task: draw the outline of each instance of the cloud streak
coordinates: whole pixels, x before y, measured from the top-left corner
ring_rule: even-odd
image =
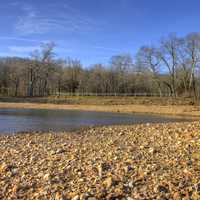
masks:
[[[100,26],[97,26],[97,23],[87,16],[85,16],[78,11],[72,8],[66,4],[61,9],[58,4],[56,9],[56,7],[49,6],[43,7],[38,8],[28,4],[23,4],[25,5],[21,5],[20,9],[22,10],[23,14],[19,16],[16,24],[15,25],[15,31],[21,35],[25,36],[33,34],[59,33],[64,33],[82,32],[82,33],[94,30],[98,30]]]
[[[41,47],[39,46],[9,46],[8,48],[11,52],[20,53],[29,53],[34,51],[35,50],[39,49]]]
[[[0,36],[0,40],[4,40],[15,41],[30,42],[32,43],[33,42],[39,43],[43,43],[50,42],[46,40],[40,41],[42,40],[33,39],[29,39],[20,37],[6,36]]]

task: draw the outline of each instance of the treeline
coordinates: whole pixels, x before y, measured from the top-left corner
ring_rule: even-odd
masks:
[[[167,94],[174,97],[181,96],[186,96],[193,97],[197,99],[200,95],[200,89],[199,85],[200,81],[199,67],[200,61],[200,34],[196,33],[191,33],[186,36],[181,38],[172,33],[166,38],[162,39],[158,46],[144,46],[140,48],[134,58],[130,55],[126,54],[117,55],[112,57],[108,65],[99,64],[95,64],[86,69],[78,60],[68,58],[67,60],[56,59],[54,52],[55,45],[53,43],[43,44],[40,50],[33,52],[31,58],[25,58],[9,57],[0,59],[0,94],[6,96],[38,96],[59,95],[65,93],[108,93],[106,94],[139,93],[156,94],[162,96]]]

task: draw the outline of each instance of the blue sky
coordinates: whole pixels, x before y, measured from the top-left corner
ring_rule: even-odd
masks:
[[[178,36],[183,36],[190,32],[200,32],[200,1],[196,0],[137,0],[43,0],[1,0],[0,9],[0,56],[29,56],[31,51],[38,48],[42,42],[54,41],[56,44],[56,53],[57,57],[65,58],[70,57],[80,59],[83,64],[87,66],[94,63],[105,63],[109,62],[110,57],[122,53],[129,53],[133,56],[141,45],[146,45],[157,44],[162,36],[166,36],[170,33],[177,33]]]

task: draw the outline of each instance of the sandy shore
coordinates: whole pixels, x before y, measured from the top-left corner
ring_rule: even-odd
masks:
[[[184,116],[195,117],[199,118],[200,116],[200,106],[180,105],[168,105],[164,106],[158,105],[69,105],[55,104],[43,103],[45,104],[37,103],[6,103],[0,102],[0,108],[16,108],[21,109],[19,108],[28,109],[57,109],[72,110],[93,111],[110,112],[131,113],[142,113],[157,114],[179,116]]]
[[[200,122],[187,123],[183,123],[125,126],[103,127],[86,130],[79,133],[68,133],[26,134],[21,134],[13,136],[0,136],[0,199],[48,199],[56,200],[71,199],[75,200],[84,199],[92,200],[103,199],[122,199],[126,200],[139,199],[200,199]]]

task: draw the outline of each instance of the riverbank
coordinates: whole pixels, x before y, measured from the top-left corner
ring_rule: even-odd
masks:
[[[98,199],[194,199],[200,199],[200,122],[195,122],[189,123],[156,124],[152,124],[128,126],[118,126],[95,128],[74,133],[48,133],[22,134],[11,136],[0,136],[0,199],[53,199],[57,200],[66,199],[72,199],[76,200],[83,199],[93,200]]]
[[[199,105],[199,102],[193,100],[195,99],[189,98],[178,97],[175,99],[171,97],[150,97],[146,96],[142,97],[129,96],[125,96],[121,95],[123,96],[62,96],[36,97],[4,97],[0,96],[0,102],[15,103],[25,103],[52,104],[76,105],[158,105],[162,106],[177,105]]]
[[[88,105],[90,104],[84,105],[76,105],[78,104],[70,105],[61,104],[39,103],[14,103],[0,102],[0,108],[5,108],[10,109],[8,108],[25,109],[47,109],[76,110],[87,111],[108,112],[129,113],[139,113],[156,114],[170,116],[190,117],[199,118],[200,116],[200,106],[184,105],[168,105],[164,106],[160,105],[136,105],[138,104],[132,105]]]

